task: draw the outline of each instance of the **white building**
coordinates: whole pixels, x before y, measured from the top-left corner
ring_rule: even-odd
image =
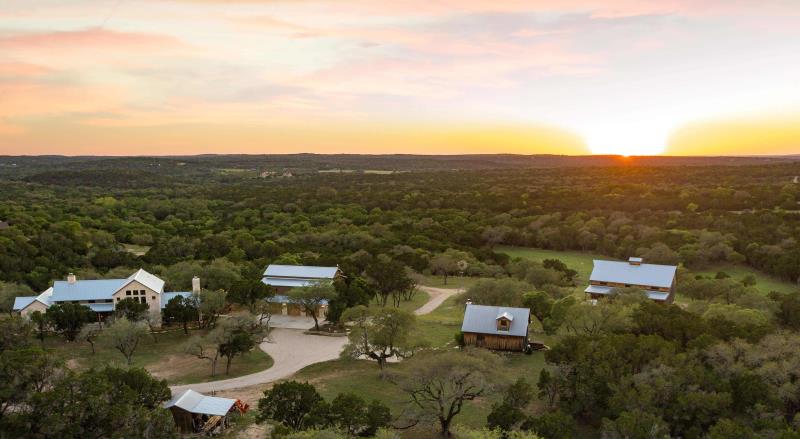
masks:
[[[147,304],[151,313],[159,315],[161,311],[172,298],[178,295],[185,296],[191,296],[192,292],[164,292],[164,281],[158,277],[144,270],[140,269],[127,278],[121,279],[79,280],[74,274],[70,273],[65,281],[55,281],[52,286],[37,296],[27,296],[15,298],[13,309],[21,315],[25,316],[35,311],[45,312],[50,305],[61,303],[75,303],[87,306],[99,314],[109,314],[113,312],[117,303],[124,299],[130,298],[138,302]],[[193,291],[199,292],[200,288],[199,278],[195,277],[192,282]]]

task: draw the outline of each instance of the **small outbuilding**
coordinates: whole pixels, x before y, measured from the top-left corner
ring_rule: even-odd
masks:
[[[241,411],[242,405],[233,399],[207,396],[190,389],[179,394],[164,404],[165,408],[169,409],[180,432],[185,433],[214,433],[225,429],[228,424],[228,414],[233,411]]]
[[[530,310],[526,308],[516,308],[478,305],[467,303],[461,331],[464,337],[464,345],[482,347],[496,350],[517,351],[521,352],[526,350],[528,345],[528,330],[530,322]]]

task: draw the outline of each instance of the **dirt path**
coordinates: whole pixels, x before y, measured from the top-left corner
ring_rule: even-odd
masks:
[[[274,328],[271,333],[272,341],[260,344],[260,348],[274,359],[273,366],[263,371],[235,378],[209,382],[175,386],[171,386],[171,390],[175,393],[188,389],[203,393],[217,393],[229,394],[228,390],[261,385],[286,378],[291,376],[303,368],[316,363],[337,359],[347,341],[347,337],[335,337],[319,336],[304,334],[304,330],[281,328]],[[415,311],[416,316],[430,313],[450,297],[463,291],[459,289],[447,289],[421,286],[420,288],[431,296],[427,302]]]
[[[429,301],[413,312],[417,315],[423,315],[431,313],[445,301],[454,295],[462,293],[464,289],[451,289],[439,288],[424,286],[420,286],[420,289],[430,295]]]

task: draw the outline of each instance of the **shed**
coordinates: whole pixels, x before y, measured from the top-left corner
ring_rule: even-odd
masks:
[[[468,304],[466,308],[461,330],[464,335],[464,343],[470,346],[485,347],[490,349],[516,351],[525,351],[528,343],[528,329],[530,321],[530,310],[526,308],[516,308]]]
[[[179,394],[163,405],[170,410],[179,430],[184,433],[208,432],[219,427],[223,429],[227,426],[227,415],[236,405],[237,401],[233,399],[207,396],[189,389]]]
[[[650,299],[659,302],[672,303],[675,297],[677,266],[644,263],[643,259],[638,257],[632,257],[626,262],[599,260],[593,260],[594,265],[587,288],[584,290],[593,300],[613,294],[616,288],[634,287],[643,290]]]

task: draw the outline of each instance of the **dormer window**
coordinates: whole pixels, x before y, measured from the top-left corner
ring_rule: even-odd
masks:
[[[499,331],[509,331],[511,324],[513,320],[513,316],[508,312],[503,312],[497,316],[496,321],[496,329]]]

